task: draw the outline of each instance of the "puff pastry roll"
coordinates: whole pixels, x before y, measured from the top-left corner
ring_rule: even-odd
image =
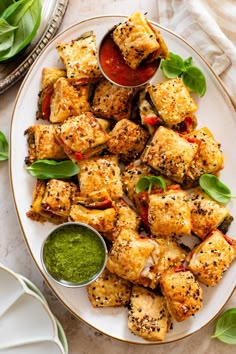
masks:
[[[135,123],[127,119],[123,119],[116,123],[113,129],[109,134],[110,138],[107,144],[108,149],[111,154],[118,155],[121,159],[125,161],[129,161],[136,158],[141,154],[145,147],[148,137],[148,133],[141,127]]]
[[[29,212],[27,212],[27,216],[33,220],[42,222],[47,221],[57,224],[67,221],[69,214],[72,202],[77,188],[75,184],[71,182],[62,181],[62,180],[52,179],[48,181],[42,180],[37,180],[37,183],[33,193],[33,200],[31,208]]]
[[[170,316],[168,312],[165,298],[163,296],[155,294],[155,293],[138,285],[134,285],[132,289],[128,315],[128,327],[131,332],[147,340],[154,341],[162,341],[165,339],[166,335],[170,328],[171,322]]]
[[[80,174],[79,172],[78,177],[81,193],[88,195],[93,192],[98,191],[105,188],[112,199],[112,200],[116,200],[122,197],[123,193],[120,169],[117,156],[113,155],[109,155],[111,156],[95,157],[86,160],[82,160],[77,163],[80,169]]]
[[[71,207],[69,216],[69,220],[72,221],[85,223],[89,225],[95,229],[99,232],[110,232],[114,230],[116,218],[116,212],[114,208],[110,208],[104,209],[103,210],[87,208],[79,204],[73,204]]]
[[[85,83],[92,82],[96,81],[102,78],[102,74],[99,68],[97,58],[97,50],[96,37],[95,32],[91,31],[83,34],[77,39],[67,43],[61,42],[57,44],[56,48],[61,59],[65,66],[68,78],[75,84]]]
[[[187,171],[199,148],[199,144],[196,142],[192,142],[186,139],[171,129],[161,126],[157,130],[148,146],[141,157],[144,163],[146,163],[152,167],[160,173],[175,181],[179,183],[183,182]]]
[[[196,180],[203,174],[208,173],[215,174],[219,171],[224,167],[224,160],[222,152],[221,152],[219,143],[215,139],[211,132],[205,127],[198,130],[194,131],[188,135],[190,139],[197,139],[200,143],[199,149],[197,154],[194,158],[189,167],[186,178],[187,178],[187,182]]]
[[[56,138],[56,126],[52,125],[35,125],[30,127],[25,131],[25,135],[27,135],[28,149],[28,155],[25,160],[26,164],[30,164],[37,160],[48,159],[52,159],[57,161],[64,160],[68,159],[67,155],[66,155],[62,146]]]
[[[49,120],[50,112],[50,105],[51,99],[54,89],[53,87],[55,82],[60,78],[62,77],[66,77],[66,71],[63,69],[58,68],[54,67],[46,67],[42,69],[41,90],[39,93],[38,106],[38,110],[36,114],[36,119],[40,119]]]
[[[42,69],[42,73],[41,86],[42,90],[50,86],[54,85],[54,84],[58,79],[62,77],[66,77],[66,73],[65,69],[61,69],[56,67],[45,67]]]
[[[229,210],[224,206],[218,203],[209,197],[200,187],[196,187],[191,190],[188,201],[191,212],[191,216],[192,232],[197,236],[202,239],[203,239],[212,231],[217,228],[222,228],[222,231],[226,233],[231,222],[233,218],[230,214]]]
[[[193,114],[198,108],[196,104],[190,94],[188,88],[184,84],[181,78],[176,78],[159,83],[155,86],[148,86],[147,91],[150,96],[151,100],[155,107],[157,111],[159,116],[163,122],[163,124],[169,127],[173,128],[184,121],[188,117],[192,117],[193,121],[194,119]]]
[[[169,312],[174,319],[179,322],[183,321],[187,319],[191,316],[197,313],[202,307],[202,289],[199,285],[191,271],[178,269],[176,267],[172,267],[165,271],[162,275],[160,280],[160,284],[162,292],[167,302],[167,307]]]
[[[164,247],[164,251],[159,264],[159,275],[161,276],[162,273],[169,268],[184,262],[186,260],[187,254],[184,250],[178,243],[175,239],[176,238],[169,237],[164,239],[157,238],[159,244],[160,244]]]
[[[110,83],[107,79],[102,79],[95,88],[95,89],[92,101],[92,111],[96,116],[108,119],[113,119],[117,121],[124,119],[129,119],[131,114],[131,108],[132,100],[134,93],[133,89],[131,88],[120,87]]]
[[[224,272],[229,268],[236,256],[236,241],[225,235],[217,229],[211,232],[211,233],[206,239],[193,249],[189,257],[189,261],[188,268],[192,273],[194,273],[198,280],[206,285],[210,286],[214,286],[220,281],[223,276]]]
[[[59,123],[63,122],[67,118],[71,116],[76,116],[84,112],[90,111],[89,95],[90,95],[90,85],[79,85],[74,87],[67,78],[60,78],[55,82],[54,87],[53,93],[50,102],[50,115],[49,119],[51,123]]]
[[[148,238],[143,238],[136,232],[132,230],[123,228],[120,232],[118,236],[115,240],[109,253],[107,264],[107,269],[113,273],[117,274],[117,275],[134,283],[146,286],[154,289],[156,287],[158,278],[158,264],[163,252],[163,248],[159,243],[152,239]]]
[[[191,218],[190,209],[188,203],[188,196],[186,192],[178,188],[174,189],[167,190],[167,191],[149,195],[148,216],[148,220],[150,227],[151,232],[154,236],[159,237],[167,237],[189,235],[191,234]]]
[[[151,167],[141,162],[141,160],[137,160],[127,165],[122,173],[122,182],[124,191],[127,195],[130,200],[134,202],[134,197],[136,193],[135,191],[135,187],[139,179],[144,176],[151,176],[153,171]]]
[[[80,115],[67,118],[62,124],[57,125],[57,138],[62,145],[65,152],[72,161],[76,162],[82,159],[87,158],[101,151],[105,147],[104,143],[105,144],[109,138],[109,136],[104,130],[96,119],[91,112],[85,112]]]
[[[115,274],[110,272],[105,268],[101,275],[93,282],[87,286],[87,291],[89,299],[93,307],[113,307],[124,306],[128,305],[130,300],[132,284],[128,281],[120,277]]]
[[[143,14],[139,12],[135,12],[124,22],[119,25],[113,30],[112,34],[112,38],[119,48],[125,61],[132,69],[136,69],[141,63],[145,59],[152,55],[152,60],[160,56],[164,57],[168,57],[168,50],[166,45],[159,31],[153,29],[151,25]]]

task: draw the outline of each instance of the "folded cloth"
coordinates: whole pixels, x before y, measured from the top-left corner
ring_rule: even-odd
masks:
[[[187,40],[208,62],[220,77],[226,87],[229,93],[236,110],[236,28],[235,24],[236,14],[236,0],[226,0],[222,1],[216,0],[162,0],[158,0],[159,23],[164,26],[172,30]]]

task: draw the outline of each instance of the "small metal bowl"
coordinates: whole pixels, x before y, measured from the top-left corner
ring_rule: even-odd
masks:
[[[136,69],[131,69],[125,62],[118,48],[112,39],[111,35],[116,26],[114,26],[104,34],[100,41],[98,45],[98,51],[97,58],[99,67],[104,77],[113,84],[120,87],[131,88],[139,88],[144,86],[152,80],[157,73],[160,65],[160,58],[156,59],[151,63],[142,64]],[[109,44],[105,44],[109,47],[112,48],[113,52],[111,56],[105,59],[107,60],[102,59],[102,54],[104,43],[109,40]],[[150,74],[146,71],[146,75],[145,79],[140,80],[139,76],[142,70],[149,70]],[[115,63],[114,58],[118,59],[117,58],[117,54],[119,56],[121,61],[119,64]],[[110,68],[110,73],[106,66],[106,62],[108,62],[111,61]],[[119,68],[122,67],[122,69]]]
[[[41,249],[41,261],[44,269],[48,276],[59,284],[68,287],[84,287],[96,280],[105,268],[108,253],[106,244],[103,238],[95,229],[84,223],[76,222],[67,222],[55,227],[46,238],[43,243]],[[87,277],[83,279],[82,273],[86,271]],[[79,252],[84,252],[85,257],[79,256]],[[96,257],[99,253],[100,259],[96,262]],[[92,242],[95,247],[93,250],[91,246]],[[90,245],[85,245],[89,239]],[[68,270],[71,265],[70,273],[68,273]],[[63,245],[58,243],[63,241]],[[72,277],[67,275],[72,273]],[[64,255],[62,260],[62,251]],[[77,253],[74,252],[76,247]],[[74,235],[72,239],[71,233]]]

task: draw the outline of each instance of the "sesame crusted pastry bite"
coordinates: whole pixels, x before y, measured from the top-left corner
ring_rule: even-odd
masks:
[[[215,201],[206,194],[200,187],[197,187],[192,189],[188,195],[188,203],[190,208],[191,214],[191,218],[192,232],[201,239],[203,239],[212,231],[217,228],[221,229],[225,234],[227,231],[229,226],[233,219],[228,209],[224,206]]]
[[[54,88],[53,89],[54,84],[58,79],[62,77],[66,77],[66,71],[63,69],[58,68],[54,67],[46,67],[42,69],[41,90],[38,95],[38,110],[36,114],[36,119],[40,119],[49,120],[50,112],[50,104],[51,98]]]
[[[150,143],[145,150],[141,158],[143,162],[149,165],[162,174],[166,176],[176,182],[181,183],[183,182],[190,165],[196,154],[199,148],[199,144],[196,142],[192,142],[177,133],[171,129],[163,126],[160,126],[156,131]]]
[[[141,237],[137,232],[130,229],[123,228],[115,240],[110,251],[106,267],[110,271],[125,279],[137,284],[154,289],[157,285],[158,277],[158,265],[163,252],[163,246],[156,241],[150,238]]]
[[[146,145],[147,140],[149,135],[144,129],[137,124],[127,119],[123,119],[116,123],[113,129],[109,134],[110,138],[107,143],[108,151],[112,154],[117,155],[124,161],[129,161],[138,157],[143,151]]]
[[[51,123],[60,123],[64,121],[71,116],[76,116],[82,113],[90,110],[89,96],[90,94],[90,85],[78,85],[74,87],[67,78],[59,78],[54,84],[54,88],[50,102],[50,114],[49,119]]]
[[[120,169],[117,156],[113,155],[109,155],[107,156],[100,156],[78,161],[78,165],[80,169],[80,174],[79,172],[78,179],[81,193],[88,195],[94,191],[98,191],[104,188],[106,189],[113,201],[122,197],[123,192],[120,173]]]
[[[169,313],[167,309],[166,301],[164,297],[153,292],[138,285],[134,285],[132,289],[128,315],[128,327],[131,332],[145,339],[152,341],[162,341],[165,339],[167,332],[169,332],[171,321]]]
[[[135,91],[131,88],[120,87],[113,84],[107,80],[104,79],[99,82],[95,88],[93,97],[92,102],[92,111],[96,116],[108,119],[113,119],[117,121],[124,119],[129,119],[131,114],[131,107],[132,99]]]
[[[26,164],[28,165],[38,160],[47,159],[52,159],[58,161],[69,159],[65,153],[63,148],[56,138],[56,125],[34,125],[26,129],[24,134],[27,136],[28,150],[28,155],[25,160]]]
[[[145,59],[150,58],[151,61],[159,57],[168,57],[168,50],[166,45],[159,31],[154,29],[143,14],[139,12],[136,12],[129,16],[127,20],[117,26],[112,32],[112,37],[114,41],[119,48],[125,61],[132,69],[136,69],[141,63]]]
[[[133,202],[135,201],[134,197],[136,193],[135,191],[135,187],[139,179],[144,176],[151,176],[153,171],[151,167],[145,164],[140,160],[135,160],[127,165],[122,173],[122,182],[124,191],[127,195],[129,199]]]
[[[193,160],[190,164],[188,171],[186,173],[186,179],[185,184],[190,184],[198,180],[201,175],[207,173],[215,174],[221,170],[224,166],[224,159],[219,143],[215,139],[213,135],[207,127],[204,127],[200,129],[192,132],[188,135],[189,139],[193,139],[193,142],[196,138],[200,143],[199,148],[197,153]]]
[[[197,278],[201,282],[206,285],[210,286],[214,286],[219,283],[223,276],[224,272],[228,269],[230,265],[236,257],[236,242],[232,239],[221,232],[216,228],[206,239],[194,248],[186,260],[189,260],[188,268]]]
[[[57,138],[62,145],[65,152],[72,161],[76,162],[81,159],[91,156],[104,149],[106,143],[109,138],[109,136],[104,130],[91,112],[86,112],[77,116],[73,116],[68,118],[62,123],[58,125],[56,130],[57,134]]]
[[[75,84],[85,83],[92,82],[96,81],[102,78],[102,74],[99,68],[97,58],[97,53],[96,36],[94,31],[90,31],[83,34],[77,39],[67,43],[61,42],[57,44],[56,48],[60,57],[66,68],[67,76],[69,80]]]
[[[70,211],[69,218],[70,221],[79,222],[85,223],[97,230],[99,232],[104,232],[104,233],[113,231],[115,227],[116,215],[116,211],[113,207],[102,209],[90,208],[86,208],[85,206],[78,204],[73,204],[71,207]]]
[[[44,67],[42,71],[41,88],[43,90],[48,87],[53,85],[58,79],[62,77],[66,77],[66,70],[64,69],[59,68],[55,67]]]
[[[151,233],[156,237],[167,237],[189,235],[191,234],[191,218],[190,209],[188,203],[188,197],[187,193],[179,188],[179,186],[175,186],[175,188],[171,187],[165,191],[149,195],[148,216],[148,220],[150,227]]]
[[[132,284],[128,281],[120,277],[115,274],[110,272],[105,268],[101,275],[93,282],[87,286],[87,291],[89,299],[93,307],[111,307],[124,306],[128,305],[130,299]]]
[[[196,119],[193,117],[193,113],[198,109],[197,105],[194,101],[189,92],[189,90],[184,84],[181,78],[177,78],[169,80],[157,84],[156,86],[150,85],[148,86],[147,91],[153,104],[157,110],[158,114],[164,125],[172,128],[175,127],[181,123],[188,117],[192,117],[193,121]],[[196,122],[194,124],[196,127]]]
[[[191,316],[195,314],[201,309],[202,305],[202,289],[197,281],[191,271],[175,267],[172,267],[168,269],[161,275],[160,284],[162,292],[167,302],[167,308],[173,319],[179,322],[183,321],[187,319]]]
[[[33,194],[33,199],[31,209],[27,212],[27,216],[32,220],[44,222],[47,221],[51,222],[55,224],[59,224],[68,220],[68,218],[71,206],[77,187],[74,183],[55,179],[48,180],[50,181],[42,180],[37,180],[37,182]]]

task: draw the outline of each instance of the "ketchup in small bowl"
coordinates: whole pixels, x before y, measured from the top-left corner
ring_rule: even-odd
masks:
[[[152,61],[145,60],[139,65],[137,69],[132,69],[125,61],[121,53],[119,48],[112,39],[111,32],[108,32],[104,37],[101,42],[99,48],[98,55],[98,59],[101,71],[106,78],[111,82],[119,86],[128,87],[136,87],[141,86],[148,82],[152,78],[156,72],[160,64],[160,60],[159,58]]]

